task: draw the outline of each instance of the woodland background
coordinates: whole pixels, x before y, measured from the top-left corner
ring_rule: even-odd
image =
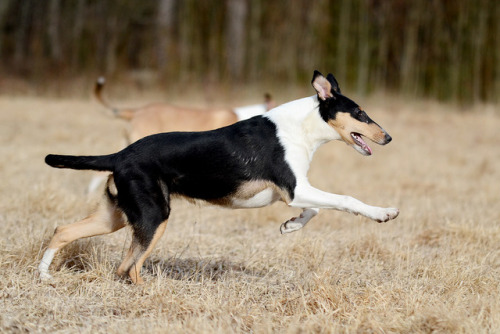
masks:
[[[77,78],[92,81],[100,74],[115,78],[132,77],[142,84],[166,87],[195,79],[203,85],[243,85],[273,82],[296,84],[309,80],[313,69],[333,72],[341,84],[360,95],[381,90],[410,96],[462,102],[498,102],[500,89],[500,6],[496,0],[418,1],[390,0],[272,0],[145,0],[66,0],[1,0],[0,6],[0,86],[3,91],[13,88],[9,83],[18,79],[41,90],[47,81],[63,83],[60,88]]]
[[[0,333],[422,333],[496,333],[500,327],[500,107],[500,5],[498,0],[289,0],[142,0],[0,0],[0,271]],[[278,103],[312,95],[311,76],[313,69],[335,73],[344,92],[369,111],[369,115],[395,138],[388,146],[372,145],[374,155],[365,157],[337,141],[319,148],[308,175],[311,184],[331,193],[350,195],[372,205],[398,207],[401,213],[396,220],[382,224],[335,210],[323,210],[305,228],[285,236],[279,233],[280,224],[301,212],[282,203],[253,210],[230,210],[180,201],[173,203],[167,230],[143,268],[144,286],[134,286],[114,275],[131,242],[129,229],[72,243],[57,255],[51,269],[54,281],[40,282],[37,268],[55,228],[87,217],[98,200],[85,194],[92,172],[52,169],[44,163],[45,154],[106,154],[122,149],[126,124],[89,97],[97,75],[107,76],[106,96],[118,106],[136,106],[157,100],[190,107],[233,106],[258,103],[268,90]]]

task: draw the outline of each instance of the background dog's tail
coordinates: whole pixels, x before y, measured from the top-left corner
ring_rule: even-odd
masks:
[[[45,157],[45,162],[49,165],[56,168],[67,168],[79,170],[88,170],[109,171],[113,171],[115,164],[115,160],[116,154],[105,155],[101,156],[82,156],[60,155],[54,155],[50,154]]]
[[[94,87],[94,94],[97,100],[105,107],[113,112],[114,116],[116,116],[126,120],[130,120],[133,116],[134,110],[132,109],[121,109],[114,107],[108,103],[106,99],[102,96],[102,92],[106,81],[104,77],[100,76],[97,80]]]

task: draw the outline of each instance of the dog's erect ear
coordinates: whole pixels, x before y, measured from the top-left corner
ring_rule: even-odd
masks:
[[[333,75],[334,74],[329,73],[327,76],[327,80],[331,83],[332,87],[332,88],[337,94],[341,94],[341,91],[337,81]]]
[[[312,81],[312,85],[315,89],[317,91],[318,97],[322,100],[327,100],[325,99],[330,98],[333,96],[331,92],[332,86],[330,82],[326,79],[324,77],[319,71],[315,70],[314,73]]]

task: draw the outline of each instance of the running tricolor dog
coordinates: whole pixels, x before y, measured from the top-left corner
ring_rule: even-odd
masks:
[[[398,209],[371,206],[349,196],[332,194],[317,189],[309,184],[307,174],[313,154],[320,145],[332,140],[342,140],[363,155],[371,155],[372,151],[364,138],[384,146],[391,141],[390,135],[376,123],[354,102],[342,94],[337,82],[331,73],[326,78],[315,70],[312,82],[316,95],[287,103],[258,116],[215,130],[203,132],[177,132],[157,134],[143,138],[117,153],[101,156],[79,156],[47,155],[45,162],[51,166],[61,168],[101,170],[111,172],[103,198],[96,212],[83,220],[57,228],[39,266],[41,279],[50,279],[49,267],[57,251],[76,239],[111,233],[129,224],[133,232],[132,244],[117,272],[120,276],[128,275],[135,284],[143,283],[140,273],[142,265],[165,230],[170,213],[171,196],[181,196],[231,208],[254,208],[266,206],[280,199],[291,207],[303,208],[300,216],[292,218],[280,226],[281,233],[289,233],[301,228],[322,209],[334,209],[362,215],[378,222],[384,222],[397,217],[399,213]]]

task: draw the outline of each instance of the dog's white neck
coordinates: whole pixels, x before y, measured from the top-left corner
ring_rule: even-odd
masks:
[[[300,175],[306,176],[310,162],[317,148],[328,141],[340,139],[340,135],[322,119],[319,113],[319,103],[317,95],[314,95],[287,103],[271,110],[263,115],[272,121],[277,126],[277,135],[285,150],[286,159],[289,163],[297,176]]]
[[[317,95],[304,98],[284,104],[267,112],[264,116],[268,118],[275,123],[278,129],[278,136],[285,146],[292,145],[302,147],[309,152],[310,158],[317,148],[328,141],[340,139],[340,135],[322,119],[319,113],[319,103]]]

